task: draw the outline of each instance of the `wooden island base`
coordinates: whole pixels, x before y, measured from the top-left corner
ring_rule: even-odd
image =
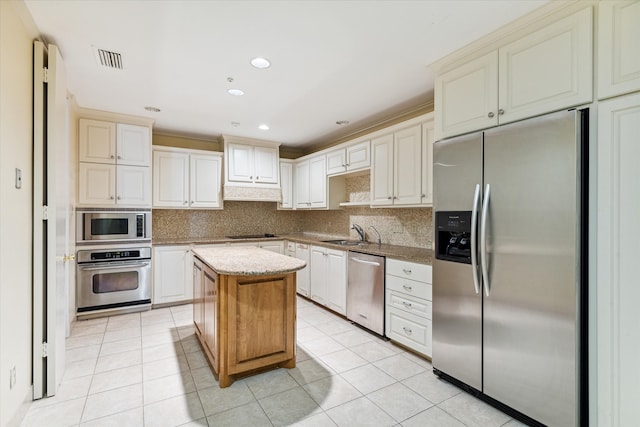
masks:
[[[296,364],[296,272],[281,274],[243,276],[239,275],[219,274],[196,255],[194,259],[194,322],[197,335],[221,388],[230,386],[234,379],[275,367],[294,368]]]

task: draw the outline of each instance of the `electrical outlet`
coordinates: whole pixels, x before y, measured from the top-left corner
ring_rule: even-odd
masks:
[[[15,366],[10,369],[10,388],[11,390],[14,386],[16,382],[16,368]]]

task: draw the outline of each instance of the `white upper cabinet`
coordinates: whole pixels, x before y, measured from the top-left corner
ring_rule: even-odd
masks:
[[[153,149],[153,207],[176,208],[218,209],[222,208],[221,190],[222,170],[222,157],[221,153],[191,150],[164,148]]]
[[[370,155],[370,141],[366,141],[350,145],[346,147],[337,149],[328,153],[327,154],[327,175],[340,174],[340,173],[356,171],[369,168],[371,164]]]
[[[498,54],[496,50],[481,57],[471,61],[451,71],[436,77],[434,99],[436,115],[438,116],[436,132],[440,138],[464,133],[497,125],[498,85]]]
[[[84,162],[116,164],[116,123],[96,120],[84,119],[79,119],[79,161]]]
[[[267,147],[233,143],[225,143],[226,161],[228,170],[227,177],[227,182],[234,182],[250,184],[279,184],[279,153],[277,147]]]
[[[432,206],[433,202],[433,145],[435,141],[435,133],[433,116],[431,115],[429,120],[428,120],[422,124],[422,170],[421,193],[421,204],[428,206]]]
[[[640,90],[640,2],[634,1],[605,1],[599,3],[598,35],[597,39],[598,47],[598,99],[606,98]]]
[[[83,118],[79,120],[78,174],[78,205],[94,207],[151,207],[151,127]]]
[[[561,19],[539,30],[524,36],[489,53],[442,74],[435,79],[436,138],[440,139],[510,122],[586,103],[592,102],[592,66],[593,54],[592,31],[592,8],[588,7]]]
[[[372,157],[371,186],[371,205],[391,205],[393,202],[394,165],[393,133],[375,138],[371,141]]]
[[[280,174],[282,193],[282,201],[278,205],[279,209],[294,209],[293,192],[293,161],[287,160],[280,160]]]
[[[294,176],[295,182],[295,189],[296,199],[295,204],[297,209],[322,208],[327,208],[327,187],[326,158],[325,154],[309,158],[296,163]]]

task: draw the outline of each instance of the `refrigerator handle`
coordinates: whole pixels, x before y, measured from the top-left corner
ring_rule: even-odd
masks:
[[[490,195],[490,184],[486,184],[483,202],[480,235],[480,242],[481,254],[480,252],[482,274],[484,287],[486,296],[488,297],[490,292],[490,286],[488,270],[488,262],[486,246],[487,244],[486,227]]]
[[[477,243],[477,227],[478,205],[480,197],[480,184],[477,184],[475,189],[472,213],[471,222],[471,260],[473,276],[474,286],[476,294],[479,294],[480,290],[479,288],[478,267],[477,259],[478,257],[477,250],[478,252]]]

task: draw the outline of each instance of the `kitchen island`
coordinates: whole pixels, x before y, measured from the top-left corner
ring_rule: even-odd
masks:
[[[294,368],[296,355],[296,272],[307,264],[303,261],[254,247],[194,248],[194,324],[197,335],[221,388],[228,387],[236,377],[244,376],[273,367]]]

